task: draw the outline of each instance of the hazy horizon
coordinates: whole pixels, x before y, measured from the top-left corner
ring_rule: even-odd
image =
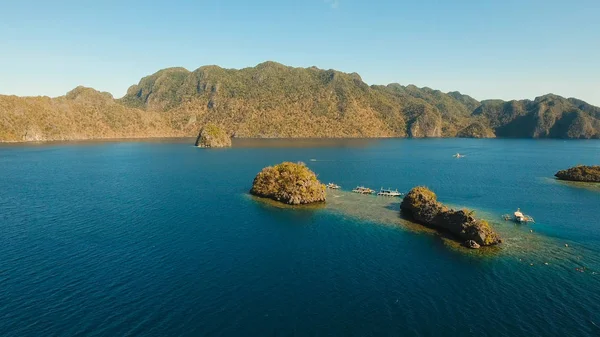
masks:
[[[600,30],[600,23],[594,17],[600,8],[600,3],[586,0],[570,2],[532,0],[525,4],[513,0],[500,3],[482,3],[474,0],[453,4],[426,1],[418,3],[385,1],[375,4],[346,0],[314,0],[304,3],[281,1],[261,1],[249,4],[239,0],[192,4],[184,1],[149,5],[135,0],[124,7],[120,2],[86,3],[67,1],[56,4],[35,1],[2,5],[0,37],[4,51],[0,56],[0,94],[24,96],[60,96],[80,85],[111,93],[116,99],[125,95],[127,88],[146,76],[167,67],[183,67],[192,71],[203,65],[215,64],[225,68],[247,68],[269,60],[295,67],[315,67],[357,73],[370,85],[396,83],[436,89],[444,92],[459,91],[476,99],[530,99],[550,93],[566,97],[575,97],[600,106],[600,68],[596,66],[600,55],[600,46],[596,43]]]

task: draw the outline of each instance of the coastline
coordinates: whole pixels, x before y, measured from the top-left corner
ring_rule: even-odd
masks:
[[[259,136],[255,137],[231,137],[233,143],[242,141],[246,142],[251,141],[289,142],[283,146],[290,145],[299,141],[309,142],[314,141],[314,142],[332,140],[365,141],[388,140],[398,139],[405,140],[411,139],[428,140],[453,139],[470,139],[485,140],[489,139],[506,140],[523,140],[527,139],[531,140],[542,141],[589,142],[600,141],[598,138],[583,139],[579,138],[572,138],[568,139],[558,138],[511,137],[496,137],[490,138],[468,137],[413,137],[391,136],[384,136],[342,137],[331,136],[325,137],[267,137]],[[134,141],[145,142],[152,142],[158,140],[172,141],[183,140],[191,140],[191,144],[195,142],[197,136],[150,136],[112,137],[84,138],[60,139],[38,140],[4,140],[0,139],[0,146],[4,145],[51,144],[58,144],[108,142],[130,142]]]
[[[193,145],[196,137],[180,137],[149,136],[145,137],[120,137],[114,138],[110,137],[102,138],[86,138],[62,140],[53,140],[31,141],[10,141],[0,140],[0,146],[9,146],[32,145],[37,145],[41,146],[46,145],[56,145],[65,144],[65,145],[76,144],[111,143],[128,142],[146,142],[169,143],[177,143],[179,142],[184,143],[188,141]]]

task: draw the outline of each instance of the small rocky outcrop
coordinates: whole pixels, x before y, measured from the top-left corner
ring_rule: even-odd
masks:
[[[231,147],[231,137],[221,128],[215,124],[209,123],[204,126],[201,130],[197,138],[195,145],[199,147],[208,148],[216,148]]]
[[[600,183],[600,166],[586,166],[580,165],[564,170],[558,171],[555,175],[559,180],[563,180],[585,182],[596,182]]]
[[[473,240],[468,240],[463,244],[468,248],[475,249],[479,249],[480,247],[480,245],[478,243]]]
[[[325,202],[326,198],[326,190],[325,185],[318,180],[316,174],[302,163],[283,162],[277,165],[264,168],[255,178],[250,193],[256,196],[267,198],[291,205],[298,205]]]
[[[435,193],[425,187],[415,187],[406,195],[400,206],[402,214],[420,223],[430,227],[448,232],[455,236],[466,246],[473,248],[478,248],[477,245],[482,246],[488,246],[497,244],[502,241],[497,234],[486,221],[477,219],[473,217],[473,212],[466,210],[456,210],[450,209],[437,201]],[[469,242],[473,241],[476,245]]]

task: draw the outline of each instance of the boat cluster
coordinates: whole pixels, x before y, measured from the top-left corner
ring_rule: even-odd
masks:
[[[381,188],[379,192],[370,188],[362,186],[358,186],[351,191],[359,194],[370,195],[375,194],[379,196],[399,197],[405,195],[397,190],[393,190],[390,188],[387,189]],[[326,188],[335,190],[342,189],[339,185],[329,182],[331,183],[325,184]]]
[[[399,197],[403,195],[403,193],[399,192],[397,189],[393,190],[389,188],[387,189],[381,188],[379,192],[376,193],[376,191],[372,189],[361,186],[359,186],[352,190],[352,192],[362,194],[377,194],[377,196],[382,196]]]
[[[397,190],[398,189],[393,190],[390,188],[387,189],[381,188],[379,192],[367,187],[362,186],[358,186],[351,191],[358,194],[369,195],[376,194],[377,196],[400,197],[405,195]],[[531,216],[521,213],[520,208],[511,215],[507,214],[502,216],[505,221],[513,221],[520,224],[535,223],[535,220]],[[337,190],[342,188],[338,185],[330,182],[325,186],[329,189],[333,189]]]

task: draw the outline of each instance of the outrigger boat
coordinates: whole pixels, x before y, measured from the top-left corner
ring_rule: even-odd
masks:
[[[377,195],[380,196],[399,197],[403,195],[403,194],[398,191],[397,189],[395,190],[391,190],[390,188],[386,189],[381,188]]]
[[[535,223],[534,219],[531,216],[523,214],[520,210],[520,208],[518,208],[513,214],[513,216],[512,216],[508,214],[503,215],[503,220],[507,221],[511,220],[517,223],[526,223],[530,222]]]
[[[339,189],[342,188],[338,185],[333,183],[328,183],[326,186],[327,188],[332,189]]]
[[[359,186],[352,190],[352,192],[362,194],[371,194],[375,193],[375,191],[369,188],[363,187],[364,186]]]

